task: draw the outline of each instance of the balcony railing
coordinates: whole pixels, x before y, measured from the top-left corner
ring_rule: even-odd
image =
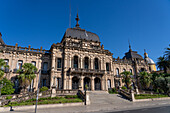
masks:
[[[74,68],[70,68],[70,72],[79,73],[95,73],[104,74],[105,72],[105,70],[98,70],[92,69],[88,69]]]
[[[48,74],[48,71],[46,70],[41,70],[41,73],[44,74]]]

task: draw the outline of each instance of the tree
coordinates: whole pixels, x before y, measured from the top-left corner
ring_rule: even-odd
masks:
[[[3,86],[1,90],[1,94],[4,95],[8,95],[14,93],[15,89],[13,88],[14,84],[12,83],[11,82],[11,81],[6,78],[4,78],[0,81],[2,85],[3,82]]]
[[[24,92],[26,88],[30,85],[32,80],[36,77],[35,73],[37,70],[37,69],[33,64],[29,63],[24,63],[24,65],[23,65],[21,70],[17,70],[19,71],[17,72],[21,74],[18,76],[20,84],[20,85],[24,90]]]
[[[144,71],[145,72],[140,72],[140,76],[139,79],[140,83],[143,87],[144,89],[148,89],[150,86],[152,82],[152,78],[151,80],[152,76],[152,75]]]
[[[170,62],[170,45],[169,43],[169,47],[167,47],[164,55],[167,61]]]
[[[170,62],[169,62],[164,58],[166,57],[161,57],[161,55],[158,59],[157,65],[160,70],[164,70],[164,73],[167,73],[167,69],[170,68]]]
[[[132,73],[128,71],[125,71],[119,74],[124,75],[122,76],[123,78],[122,83],[123,81],[126,85],[128,89],[129,89],[132,82],[132,78],[129,76],[133,74]]]
[[[4,69],[2,69],[10,66],[6,65],[5,61],[2,59],[0,59],[0,80],[2,80],[4,75]]]

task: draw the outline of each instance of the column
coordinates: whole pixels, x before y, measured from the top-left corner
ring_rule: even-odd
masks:
[[[105,80],[104,82],[104,77],[102,77],[101,80],[101,90],[104,90],[104,86]]]
[[[94,76],[92,76],[91,79],[91,90],[94,91]]]
[[[108,90],[108,84],[107,79],[107,75],[105,75],[105,90]]]
[[[83,66],[83,59],[81,55],[80,57],[80,67],[82,70]]]
[[[69,79],[69,88],[71,91],[72,87],[72,78],[70,74]]]
[[[55,56],[53,52],[52,57],[51,70],[50,68],[51,72],[51,76],[50,81],[50,89],[51,89],[55,81],[54,82],[54,78],[55,72],[54,74],[55,62]]]
[[[92,56],[90,60],[91,60],[91,69],[94,69],[93,62],[94,64]]]
[[[84,76],[81,76],[80,79],[80,83],[81,89],[79,90],[84,90]]]

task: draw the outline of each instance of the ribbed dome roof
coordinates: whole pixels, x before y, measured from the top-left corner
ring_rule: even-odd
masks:
[[[79,28],[68,28],[66,31],[65,35],[66,37],[70,37],[74,38],[83,39],[95,41],[100,42],[98,35],[94,34],[96,33],[89,32],[83,29]]]
[[[151,58],[148,57],[144,59],[146,60],[148,64],[155,64],[155,63]]]

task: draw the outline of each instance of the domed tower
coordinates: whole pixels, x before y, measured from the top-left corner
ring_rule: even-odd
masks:
[[[149,70],[150,72],[154,71],[158,71],[156,69],[156,65],[154,61],[150,58],[149,59],[148,55],[144,49],[144,57],[145,63],[146,61],[149,66]]]

